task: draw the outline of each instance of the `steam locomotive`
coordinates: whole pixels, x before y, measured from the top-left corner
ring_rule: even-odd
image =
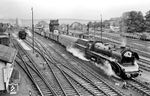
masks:
[[[42,32],[42,35],[41,32],[36,31],[36,33],[37,33],[47,38],[55,41],[66,47],[71,46],[73,46],[79,49],[83,52],[84,52],[86,58],[91,60],[97,63],[98,66],[104,66],[101,64],[105,64],[105,62],[109,62],[114,72],[120,77],[124,79],[134,78],[138,76],[140,72],[139,71],[139,67],[137,63],[137,61],[139,58],[138,54],[130,49],[122,46],[119,47],[119,46],[112,45],[108,43],[104,43],[100,41],[96,41],[84,39],[79,38],[70,36],[69,35],[59,34],[55,34],[53,30],[53,32]]]
[[[27,34],[25,30],[20,30],[18,33],[19,40],[20,39],[26,39]]]
[[[100,41],[91,41],[84,39],[78,39],[76,43],[75,44],[76,47],[82,50],[85,52],[85,56],[86,58],[91,60],[97,63],[98,66],[102,66],[98,64],[105,64],[105,62],[109,62],[112,68],[115,73],[115,74],[124,79],[130,78],[134,78],[138,76],[139,74],[139,67],[137,63],[137,61],[139,58],[138,54],[135,52],[134,52],[128,48],[124,47],[119,47],[112,45],[108,43],[104,43]]]

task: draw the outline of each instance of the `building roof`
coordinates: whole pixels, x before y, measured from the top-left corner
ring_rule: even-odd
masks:
[[[17,54],[17,50],[13,48],[3,45],[0,45],[0,61],[3,61],[8,63],[12,63],[14,60]]]

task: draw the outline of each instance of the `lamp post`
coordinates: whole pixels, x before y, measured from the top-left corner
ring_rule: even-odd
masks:
[[[33,45],[33,54],[34,52],[34,27],[33,14],[33,7],[31,8],[32,14],[32,36],[33,34],[32,39],[33,43],[32,41]]]

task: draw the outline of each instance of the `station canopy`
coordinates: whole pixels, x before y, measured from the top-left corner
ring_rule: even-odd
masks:
[[[3,45],[0,44],[0,61],[7,62],[8,63],[12,63],[14,60],[17,54],[17,50],[13,48]]]

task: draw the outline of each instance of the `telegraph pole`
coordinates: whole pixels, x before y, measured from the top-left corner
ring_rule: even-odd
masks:
[[[69,24],[67,24],[67,35],[69,35]]]
[[[102,14],[100,15],[101,17],[101,43],[102,41]]]
[[[94,25],[94,41],[96,41],[96,38],[95,35],[96,37],[95,32],[95,23]]]
[[[34,52],[34,27],[33,14],[33,7],[31,8],[32,14],[32,36],[33,34],[32,39],[33,43],[32,41],[33,45],[33,54]]]

